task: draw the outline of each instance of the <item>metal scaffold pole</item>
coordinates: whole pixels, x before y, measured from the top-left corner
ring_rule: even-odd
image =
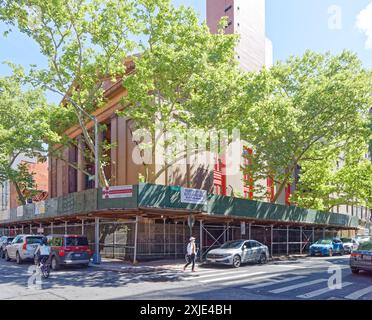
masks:
[[[165,224],[166,220],[167,219],[163,218],[163,252],[165,257],[166,253],[166,222]]]
[[[287,239],[286,248],[287,256],[289,256],[289,226],[287,226]]]
[[[271,257],[273,257],[273,225],[271,225],[271,239],[270,237],[271,243]]]
[[[203,222],[204,221],[200,220],[200,262],[202,262],[203,252]]]
[[[175,231],[174,235],[175,241],[175,261],[177,258],[177,223],[179,222],[175,221]]]
[[[101,263],[101,259],[99,249],[99,227],[100,219],[97,217],[95,217],[95,254],[93,259],[93,263],[95,264],[99,264]]]
[[[134,253],[133,264],[137,264],[137,251],[138,235],[138,216],[136,216],[135,227],[135,232],[134,249]]]
[[[313,244],[315,241],[315,229],[316,228],[312,227],[312,240]]]

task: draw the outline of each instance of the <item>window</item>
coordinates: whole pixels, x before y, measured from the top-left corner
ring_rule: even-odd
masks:
[[[253,183],[253,179],[252,174],[249,173],[245,173],[243,177],[244,183],[243,193],[245,198],[253,199],[253,190],[254,188]],[[245,147],[243,150],[244,160],[244,166],[246,167],[252,164],[252,158],[253,150]]]
[[[22,237],[17,236],[13,239],[12,243],[14,244],[18,242],[18,240]]]
[[[291,203],[290,204],[291,189],[291,185],[292,184],[288,183],[285,189],[285,203],[286,205],[290,205]]]
[[[40,244],[42,241],[43,237],[27,237],[27,244]]]
[[[77,169],[74,168],[70,166],[68,168],[68,187],[69,193],[77,192]],[[78,159],[78,148],[75,146],[71,146],[68,151],[69,153],[69,162],[74,164],[77,165]]]
[[[228,24],[228,26],[231,26],[232,25],[232,21],[229,21]]]
[[[50,243],[52,245],[50,246],[55,246],[59,247],[63,246],[63,239],[61,238],[53,238]]]
[[[88,242],[87,238],[83,237],[66,237],[65,240],[66,246],[88,246]]]
[[[225,162],[224,157],[219,157],[217,154],[215,158],[214,179],[214,194],[225,195],[226,195],[226,183],[225,166]]]
[[[1,186],[0,184],[1,195],[0,193],[1,200],[1,204],[0,210],[4,210],[8,209],[8,183],[6,180]]]
[[[267,200],[270,202],[272,202],[274,198],[275,192],[275,185],[273,177],[268,177],[267,180]]]
[[[15,243],[20,244],[18,243],[23,243],[24,240],[23,237],[20,237],[15,239]]]

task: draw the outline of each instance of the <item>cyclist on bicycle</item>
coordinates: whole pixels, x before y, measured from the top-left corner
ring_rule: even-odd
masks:
[[[51,248],[48,244],[47,238],[45,237],[44,237],[41,242],[38,246],[34,254],[35,254],[35,261],[37,265],[40,265],[40,263],[44,264],[49,258],[51,253]]]

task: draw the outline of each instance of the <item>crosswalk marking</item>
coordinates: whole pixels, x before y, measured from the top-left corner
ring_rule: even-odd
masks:
[[[294,285],[288,286],[273,290],[269,291],[272,293],[276,293],[274,294],[290,291],[299,288],[309,286],[307,285],[311,285],[319,283],[326,281],[328,280],[326,279],[319,279],[311,281],[301,283]]]
[[[274,275],[270,274],[272,275],[261,276],[245,279],[234,280],[221,283],[220,286],[227,286],[236,285],[234,284],[240,285],[241,288],[245,288],[241,286],[254,281],[267,279],[270,278],[274,278],[278,276],[276,275]]]
[[[265,272],[255,272],[257,273],[245,274],[247,275],[241,274],[233,276],[218,278],[203,280],[202,280],[199,282],[205,283],[209,283],[221,281],[225,280],[241,278],[246,277],[250,277],[256,275],[262,274]]]
[[[302,266],[287,265],[283,265],[277,264],[275,265],[270,265],[270,267],[279,267],[286,268],[301,269],[307,269],[310,267]]]
[[[307,299],[313,298],[321,295],[334,290],[338,290],[336,289],[332,289],[328,287],[309,292],[308,293],[297,296],[298,298],[302,298]],[[353,283],[347,282],[343,282],[342,285],[342,289],[347,286],[351,285]]]
[[[255,273],[250,272],[247,270],[243,270],[239,271],[233,270],[229,272],[222,272],[220,271],[208,274],[198,274],[197,272],[185,275],[185,279],[184,277],[183,280],[191,280],[195,279],[197,280],[205,278],[218,277],[218,276],[235,275],[237,276],[238,274],[241,278],[243,276],[247,276],[257,274]],[[265,272],[260,272],[260,274],[263,273]]]
[[[346,296],[345,295],[345,299],[348,299],[355,300],[371,292],[372,292],[372,286],[369,286],[369,287],[359,290],[356,291]]]
[[[273,279],[273,280],[268,282],[262,283],[257,284],[243,287],[245,289],[254,289],[263,287],[270,286],[275,284],[288,282],[298,280],[305,278],[305,276],[295,276],[297,277],[293,277],[281,279]]]

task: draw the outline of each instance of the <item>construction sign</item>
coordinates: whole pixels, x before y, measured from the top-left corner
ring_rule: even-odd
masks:
[[[106,187],[102,189],[102,199],[106,199],[123,198],[132,197],[133,195],[133,186],[131,185],[125,185],[123,186],[116,186]]]

